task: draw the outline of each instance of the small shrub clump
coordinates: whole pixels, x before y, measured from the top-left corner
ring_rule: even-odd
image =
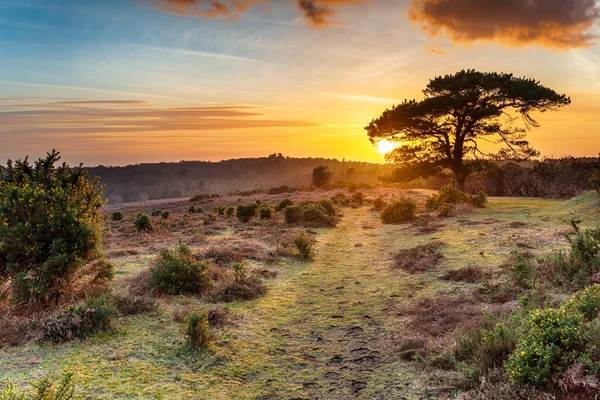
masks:
[[[208,268],[206,264],[196,260],[187,246],[181,244],[173,250],[166,249],[162,249],[154,264],[151,268],[152,285],[163,293],[170,294],[201,294],[211,287],[212,282],[207,272]]]
[[[124,215],[123,212],[119,211],[114,211],[111,215],[111,220],[116,221],[120,221],[124,219]]]
[[[266,205],[263,205],[258,208],[258,212],[259,218],[263,220],[270,219],[272,218],[272,210],[270,206]]]
[[[196,350],[200,350],[208,348],[211,340],[211,335],[209,327],[208,317],[206,313],[201,314],[193,313],[187,318],[187,322],[185,326],[184,335],[186,339],[186,346],[191,349]]]
[[[163,219],[168,219],[170,216],[171,212],[168,210],[163,210],[160,215]]]
[[[256,214],[257,205],[255,203],[248,205],[238,205],[236,211],[236,215],[238,219],[239,220],[244,223],[245,223],[249,222],[251,218],[255,216]]]
[[[381,214],[381,218],[384,224],[398,224],[407,222],[414,219],[415,215],[416,207],[417,209],[416,203],[412,198],[403,197],[387,205],[383,210]]]
[[[437,213],[438,217],[445,218],[451,217],[455,215],[455,205],[447,203],[444,203],[446,204],[442,204],[438,209],[437,207]]]
[[[353,208],[358,208],[362,206],[365,200],[365,195],[361,191],[358,191],[354,192],[350,199],[350,206]]]
[[[302,232],[293,239],[294,245],[298,251],[298,257],[302,260],[312,260],[314,254],[314,250],[312,240],[303,232]]]
[[[291,224],[301,224],[305,226],[324,227],[331,227],[336,225],[335,215],[335,209],[331,206],[330,210],[334,215],[329,214],[328,210],[322,205],[318,203],[307,202],[297,206],[289,206],[285,208],[284,215],[286,223]],[[325,205],[329,208],[329,204]]]
[[[438,194],[428,198],[426,202],[426,208],[430,210],[436,210],[445,205],[450,205],[469,204],[476,208],[484,208],[487,203],[487,195],[481,191],[474,195],[469,195],[455,188],[452,183],[450,183],[441,187]]]
[[[373,206],[373,210],[377,211],[381,211],[387,206],[387,202],[380,196],[374,199],[372,204]]]
[[[287,207],[292,205],[295,203],[291,200],[292,199],[286,198],[282,200],[281,200],[279,204],[277,205],[275,209],[277,212],[285,210]]]
[[[137,233],[148,233],[153,231],[153,227],[152,222],[147,214],[143,213],[138,213],[134,222],[134,227]]]
[[[224,214],[229,217],[231,217],[235,215],[235,208],[231,206],[226,206],[224,210]]]
[[[46,377],[34,382],[30,383],[33,389],[29,391],[16,388],[13,382],[9,380],[0,391],[0,400],[78,400],[84,398],[75,395],[74,374],[71,372],[65,372],[60,382],[56,383]]]
[[[162,211],[161,209],[156,209],[151,212],[151,216],[153,217],[157,217],[161,215]]]

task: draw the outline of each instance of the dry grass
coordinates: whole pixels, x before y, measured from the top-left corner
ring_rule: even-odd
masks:
[[[444,244],[440,242],[433,242],[428,244],[402,250],[394,256],[394,261],[393,268],[403,270],[412,273],[422,272],[436,267],[444,257],[439,250]]]
[[[440,279],[448,281],[459,282],[476,283],[481,281],[484,275],[482,269],[477,267],[471,266],[449,271],[443,275]]]

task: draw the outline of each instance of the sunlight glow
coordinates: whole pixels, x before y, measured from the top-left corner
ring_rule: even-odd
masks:
[[[386,139],[382,140],[377,143],[377,149],[381,154],[385,154],[389,153],[399,146],[399,143],[395,142],[391,142]]]

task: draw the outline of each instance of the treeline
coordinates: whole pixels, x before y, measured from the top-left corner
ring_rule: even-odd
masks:
[[[359,184],[378,184],[378,176],[389,175],[396,166],[390,165],[319,158],[289,158],[277,153],[267,157],[225,160],[219,162],[197,161],[184,161],[172,163],[154,163],[131,165],[120,167],[101,166],[88,168],[91,176],[99,176],[105,187],[105,195],[111,204],[169,198],[188,197],[203,193],[216,194],[223,194],[256,190],[268,190],[275,187],[286,186],[292,187],[310,185],[313,169],[324,164],[333,174],[333,180]]]

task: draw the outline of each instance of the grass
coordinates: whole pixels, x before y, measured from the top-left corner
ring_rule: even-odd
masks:
[[[564,204],[551,200],[491,198],[488,207],[469,214],[445,219],[439,229],[422,234],[416,224],[382,225],[378,213],[365,206],[357,209],[345,208],[337,229],[314,229],[315,253],[313,262],[281,261],[276,262],[277,277],[266,281],[268,289],[265,296],[249,301],[214,305],[196,297],[171,296],[160,299],[157,314],[132,316],[119,320],[115,331],[99,334],[89,339],[56,345],[32,343],[19,347],[0,350],[0,378],[10,378],[21,384],[39,376],[59,377],[63,370],[73,370],[80,394],[96,399],[159,399],[356,398],[449,398],[465,383],[459,372],[429,369],[417,360],[406,360],[397,353],[398,343],[415,335],[410,326],[410,317],[401,311],[429,298],[462,295],[477,288],[479,283],[439,279],[452,271],[475,266],[486,274],[498,270],[521,239],[530,240],[537,255],[566,247],[566,239],[559,233],[569,228],[563,217],[569,212]],[[174,311],[185,308],[200,313],[216,306],[228,306],[230,324],[212,329],[214,341],[208,351],[186,352],[180,326],[172,317]],[[108,247],[140,247],[139,254],[114,258],[117,271],[116,284],[146,268],[157,249],[182,238],[159,233],[147,239],[116,232],[119,221],[114,223],[114,238],[109,239]],[[282,236],[277,219],[268,222],[258,221],[242,226],[234,219],[219,217],[213,225],[208,225],[205,243],[191,245],[196,252],[229,240],[262,240],[265,245]],[[394,255],[403,250],[434,242],[444,242],[444,258],[437,267],[413,274],[392,268]],[[427,338],[433,347],[447,345],[450,332],[442,332],[437,338]],[[170,204],[172,223],[187,205]],[[387,201],[394,195],[388,190],[365,192],[372,199],[382,194]],[[267,261],[253,260],[249,265],[254,268],[263,267]],[[426,194],[419,191],[412,194],[422,200]]]

